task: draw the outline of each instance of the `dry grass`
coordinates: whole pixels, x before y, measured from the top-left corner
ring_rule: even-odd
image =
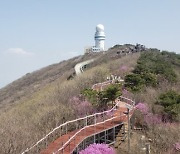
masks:
[[[154,154],[173,154],[178,153],[173,150],[173,144],[174,144],[180,141],[180,133],[179,135],[180,129],[180,124],[178,123],[173,123],[169,124],[159,123],[161,124],[152,125],[148,125],[149,127],[145,131],[133,133],[132,137],[131,138],[132,145],[131,146],[131,154],[137,154],[141,153],[140,150],[139,145],[138,145],[141,135],[145,135],[148,140],[148,138],[152,139],[151,146],[151,153]],[[161,114],[163,111],[163,107],[155,104],[160,94],[161,94],[169,90],[173,90],[179,92],[180,90],[180,71],[179,67],[174,67],[174,69],[177,75],[177,82],[172,84],[166,81],[161,82],[156,88],[151,87],[147,87],[142,91],[138,93],[132,94],[131,94],[134,99],[135,97],[136,102],[142,102],[147,104],[150,108],[150,112],[154,113],[155,114]],[[122,144],[120,148],[117,151],[117,153],[126,154],[127,152],[127,140],[126,142]],[[143,116],[141,113],[141,116],[136,118],[143,121]]]
[[[161,154],[166,153],[170,150],[173,149],[173,144],[179,142],[180,136],[179,131],[180,133],[180,125],[178,124],[160,124],[155,126],[148,131],[146,132],[146,136],[152,139],[152,151],[154,154],[158,153]]]
[[[137,57],[138,59],[138,54],[134,54],[120,59],[116,58],[112,63],[110,57],[107,63],[102,63],[95,67],[93,67],[81,75],[76,77],[72,80],[68,81],[66,80],[68,75],[72,72],[71,68],[74,66],[75,62],[79,62],[79,59],[73,59],[73,62],[70,63],[70,66],[61,64],[63,66],[71,69],[66,72],[60,73],[62,75],[56,76],[57,72],[52,75],[50,74],[55,71],[53,71],[52,65],[48,72],[48,77],[45,74],[40,84],[40,78],[29,83],[30,88],[29,89],[25,85],[22,87],[26,87],[23,95],[17,95],[20,99],[16,99],[16,95],[12,96],[11,99],[15,99],[13,105],[5,105],[1,110],[0,117],[0,148],[1,146],[0,153],[4,154],[8,154],[12,153],[15,154],[21,152],[44,136],[48,132],[63,122],[63,117],[67,120],[73,119],[75,113],[68,104],[69,99],[79,94],[82,89],[91,87],[95,83],[104,81],[106,78],[106,76],[114,72],[118,72],[120,67],[125,64],[129,67],[133,67],[136,63]],[[17,82],[15,84],[17,87],[12,90],[19,93],[22,91],[17,89],[19,86]],[[9,99],[5,99],[4,102],[7,101],[8,104],[13,103]],[[42,74],[36,71],[35,76]],[[39,87],[34,86],[39,82]],[[96,55],[90,55],[89,57],[91,58]],[[82,60],[86,60],[86,58],[79,58]],[[6,91],[10,88],[8,87],[3,91]],[[129,60],[131,63],[127,64]],[[47,70],[47,69],[41,71],[43,72]],[[28,95],[28,89],[30,92]],[[9,93],[7,96],[11,94]]]
[[[150,129],[145,131],[132,131],[131,137],[130,140],[130,154],[145,154],[145,150],[144,152],[139,148],[142,147],[141,137],[144,136],[145,136],[145,142],[143,143],[150,143],[150,148],[151,154],[176,154],[172,152],[173,150],[173,144],[177,143],[179,141],[180,135],[179,133],[180,129],[180,125],[178,124],[159,124],[161,125],[157,125]],[[125,142],[121,143],[120,147],[117,150],[117,154],[128,154],[128,143],[126,138]],[[151,142],[148,140],[151,139]]]
[[[119,75],[123,78],[128,73],[133,70],[139,57],[139,53],[129,55],[122,57],[116,56],[116,52],[113,54],[108,52],[104,54],[94,54],[81,57],[77,57],[69,61],[66,61],[62,63],[50,66],[34,73],[28,75],[21,80],[21,79],[11,85],[0,91],[0,102],[2,109],[1,108],[0,119],[0,154],[20,153],[21,152],[41,138],[51,130],[63,122],[63,117],[67,120],[73,119],[75,114],[71,107],[67,105],[70,98],[77,95],[85,88],[89,88],[94,84],[105,80],[107,75],[114,74]],[[163,83],[158,89],[148,88],[142,93],[133,95],[136,99],[136,101],[144,102],[148,103],[152,108],[159,93],[166,90],[166,89],[173,88],[180,90],[178,84],[174,85],[171,85],[167,83]],[[90,67],[86,72],[79,76],[77,76],[72,80],[66,80],[69,75],[73,73],[75,64],[81,61],[93,58],[97,58],[95,62]],[[161,129],[156,129],[161,133],[165,135],[168,132]],[[152,137],[153,132],[150,132],[145,135]],[[174,136],[177,131],[174,127]],[[126,69],[122,71],[122,67],[126,67]],[[29,80],[28,84],[22,84]],[[153,143],[153,147],[157,148]],[[4,95],[7,91],[8,92],[4,97]]]
[[[76,64],[85,60],[100,56],[103,54],[101,53],[92,53],[94,54],[75,57],[71,59],[55,64],[46,67],[31,73],[28,73],[21,78],[13,82],[0,90],[0,111],[1,111],[10,107],[10,108],[18,103],[22,101],[22,99],[29,97],[29,99],[35,93],[52,83],[60,79],[63,80],[67,78],[68,76],[74,72],[74,67]]]

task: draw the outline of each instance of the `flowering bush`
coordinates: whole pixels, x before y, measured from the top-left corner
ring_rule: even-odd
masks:
[[[70,104],[71,102],[72,107],[74,110],[78,117],[82,117],[88,114],[94,113],[93,112],[94,110],[92,104],[86,100],[81,99],[80,97],[74,96],[74,97],[70,99]]]
[[[146,123],[151,125],[154,124],[160,124],[162,121],[160,116],[152,114],[153,113],[149,113],[145,115],[144,119]]]
[[[136,109],[137,109],[141,112],[146,115],[147,113],[148,115],[149,110],[148,106],[146,106],[148,105],[143,103],[139,103],[136,105]]]
[[[174,148],[176,151],[180,151],[180,142],[174,144]]]
[[[115,150],[107,145],[108,144],[98,144],[94,143],[94,144],[89,145],[86,149],[79,152],[79,154],[115,154]]]
[[[144,122],[149,125],[156,124],[160,124],[162,121],[162,117],[158,115],[152,114],[154,113],[149,112],[149,108],[147,104],[142,103],[138,103],[136,106],[136,109],[140,111],[144,116]]]
[[[123,66],[120,67],[120,70],[123,71],[127,71],[128,70],[128,66],[123,65]]]

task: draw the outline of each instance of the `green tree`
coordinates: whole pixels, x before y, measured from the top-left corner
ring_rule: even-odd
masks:
[[[112,107],[114,103],[116,98],[120,96],[121,94],[122,96],[121,85],[119,84],[113,84],[109,86],[108,86],[106,90],[105,88],[105,91],[103,93],[103,97],[106,98],[107,98],[107,100],[112,102]]]
[[[133,72],[136,74],[142,74],[151,73],[155,75],[160,75],[166,79],[171,82],[175,82],[177,77],[176,74],[173,69],[173,65],[172,65],[175,60],[176,62],[176,58],[177,60],[179,56],[175,54],[162,52],[162,53],[158,51],[154,51],[152,52],[148,52],[142,53],[139,59],[138,58],[138,63],[136,67]]]
[[[82,91],[81,94],[87,98],[87,100],[91,102],[93,106],[97,106],[98,104],[97,105],[97,100],[98,92],[96,90],[90,89],[86,89]]]
[[[165,51],[161,53],[159,50],[155,49],[152,50],[148,52],[143,52],[137,62],[137,64],[134,70],[133,69],[133,74],[127,75],[125,78],[125,86],[131,90],[132,91],[137,92],[135,91],[139,91],[145,86],[156,86],[156,85],[164,80],[166,80],[172,83],[177,81],[177,75],[173,69],[174,65],[179,66],[180,66],[180,55],[173,53],[165,52]]]
[[[100,91],[99,93],[98,91],[97,98],[97,109],[99,110],[103,110],[107,109],[108,105],[107,102],[108,104],[108,99],[106,98],[105,93],[104,91]]]
[[[144,84],[147,86],[153,86],[154,87],[158,84],[156,75],[152,73],[145,73],[141,75],[141,78],[144,80]]]
[[[145,84],[143,77],[142,79],[141,75],[137,74],[128,74],[130,75],[126,75],[125,78],[125,87],[126,87],[132,91],[137,92],[135,91],[140,91],[144,86],[144,82]]]
[[[176,119],[180,116],[180,94],[179,94],[176,92],[172,90],[168,91],[167,92],[160,95],[158,100],[157,103],[158,104],[163,106],[164,108],[165,113],[167,113],[167,114],[171,121],[172,120],[177,120],[179,121],[180,119]]]

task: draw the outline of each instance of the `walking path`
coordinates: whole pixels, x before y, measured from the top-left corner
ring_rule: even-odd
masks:
[[[83,71],[83,67],[95,61],[93,60],[95,59],[89,59],[91,60],[84,61],[75,65],[74,70],[75,68],[76,75],[77,75],[81,74],[84,70]]]
[[[126,104],[128,103],[123,102],[118,99],[116,100],[117,106],[117,108],[115,112],[108,118],[102,122],[87,126],[81,129],[77,129],[73,131],[66,133],[68,134],[63,135],[57,139],[53,142],[48,145],[48,147],[40,152],[42,154],[60,154],[58,153],[68,154],[72,153],[80,143],[88,137],[99,133],[114,127],[120,124],[121,123],[127,122],[128,118],[127,117],[123,112],[127,111],[127,107]],[[133,110],[134,109],[130,110],[130,117],[132,116]]]

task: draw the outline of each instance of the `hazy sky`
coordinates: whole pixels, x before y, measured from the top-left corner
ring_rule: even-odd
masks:
[[[174,51],[180,53],[180,0],[0,0],[0,88],[25,74],[33,71],[50,64],[56,63],[68,58],[83,54],[84,46],[90,45],[94,45],[94,40],[95,26],[100,23],[105,26],[106,40],[106,49],[116,44],[134,43],[141,43],[148,47],[155,47],[160,49]]]

